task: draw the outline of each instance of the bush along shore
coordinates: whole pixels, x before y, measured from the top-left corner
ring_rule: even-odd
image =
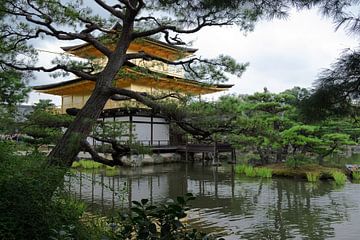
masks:
[[[289,166],[283,163],[276,163],[263,166],[256,167],[249,165],[244,164],[240,164],[235,167],[236,174],[243,175],[249,177],[259,177],[263,178],[280,177],[295,178],[302,179],[306,179],[310,182],[316,182],[320,180],[334,180],[335,184],[340,185],[346,184],[347,176],[342,169],[334,167],[328,167],[315,164],[308,164],[295,167]],[[352,177],[355,180],[360,178],[358,173],[353,173]]]

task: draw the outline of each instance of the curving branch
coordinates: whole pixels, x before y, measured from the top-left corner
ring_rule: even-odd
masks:
[[[24,66],[20,66],[16,64],[0,61],[0,64],[7,66],[16,70],[23,71],[34,71],[49,72],[53,72],[57,70],[62,70],[66,72],[72,73],[79,77],[80,78],[85,80],[96,81],[97,77],[97,75],[91,74],[80,70],[74,69],[68,66],[64,65],[57,65],[53,67],[49,68],[42,67]]]
[[[107,159],[99,155],[99,154],[90,144],[90,143],[85,140],[84,139],[81,143],[81,148],[85,151],[89,153],[94,161],[100,163],[110,166],[113,166],[118,165],[120,164],[115,161]]]
[[[168,98],[175,98],[181,100],[185,97],[182,96],[178,93],[171,93],[159,96],[154,96],[149,94],[145,92],[136,92],[139,94],[152,100],[157,101],[162,100]],[[111,101],[112,100],[117,101],[125,101],[133,99],[130,97],[117,94],[110,96]]]
[[[23,17],[26,21],[32,24],[38,28],[32,38],[37,38],[41,33],[49,36],[54,37],[59,40],[82,40],[92,45],[103,54],[108,57],[111,55],[112,51],[102,44],[98,38],[94,37],[91,33],[97,30],[108,33],[110,31],[102,28],[94,22],[88,19],[83,18],[80,16],[76,16],[79,21],[85,24],[86,29],[78,33],[76,32],[68,32],[54,27],[53,25],[54,19],[49,15],[40,10],[41,9],[30,2],[28,5],[31,8],[27,9],[23,8],[15,3],[8,3],[12,6],[11,11],[9,7],[3,11],[6,13],[15,16],[19,17]],[[67,7],[59,3],[60,5],[65,11]],[[21,32],[17,32],[18,36],[21,36]],[[36,11],[32,13],[30,10]]]
[[[120,11],[116,9],[121,7],[118,5],[111,6],[105,3],[104,1],[100,0],[95,0],[96,3],[111,14],[119,18],[120,19],[125,19],[125,15]]]
[[[223,21],[219,21],[216,19],[215,12],[209,11],[209,12],[203,15],[197,17],[196,21],[196,25],[192,28],[187,29],[183,28],[180,28],[174,25],[164,25],[160,22],[156,20],[155,20],[151,17],[144,17],[137,19],[137,21],[152,20],[159,26],[150,30],[139,32],[134,32],[132,35],[132,39],[140,38],[145,37],[151,36],[160,33],[165,33],[165,35],[169,35],[169,31],[180,34],[188,34],[195,33],[199,31],[203,28],[209,26],[220,26],[233,25],[235,19],[240,15],[236,15],[228,19]]]

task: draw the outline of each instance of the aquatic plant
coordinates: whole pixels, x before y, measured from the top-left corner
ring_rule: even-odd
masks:
[[[242,165],[237,165],[235,169],[236,173],[241,174],[245,174],[245,170],[247,166],[248,165],[240,164]]]
[[[338,185],[342,185],[345,184],[345,183],[347,176],[343,173],[339,171],[333,171],[332,170],[331,175],[334,179],[336,184]]]
[[[81,167],[81,164],[77,161],[75,161],[73,162],[71,167],[73,168],[77,168]]]
[[[248,177],[255,177],[256,175],[256,171],[254,167],[250,166],[246,166],[244,170],[245,175]]]
[[[262,168],[256,168],[256,175],[263,178],[271,178],[272,176],[272,169],[264,167],[260,167]]]
[[[306,172],[306,176],[308,181],[311,182],[316,182],[318,181],[320,177],[320,173],[318,172]]]
[[[106,170],[117,170],[117,167],[115,166],[109,166],[107,165],[105,166]]]
[[[353,180],[360,181],[360,171],[354,171],[352,174]]]
[[[77,162],[72,163],[74,164],[71,166],[75,168],[92,169],[97,169],[103,167],[104,165],[100,163],[90,160],[81,160]]]

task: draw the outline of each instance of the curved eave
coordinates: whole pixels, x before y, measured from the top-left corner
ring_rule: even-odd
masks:
[[[132,84],[150,87],[161,90],[167,90],[186,93],[191,95],[208,94],[227,90],[234,85],[228,84],[214,84],[212,85],[198,82],[198,81],[180,78],[164,74],[147,71],[150,73],[145,73],[137,71],[128,66],[135,66],[128,62],[124,70],[127,74],[131,74],[126,78],[118,78],[116,81],[116,87],[123,88],[130,87]],[[39,92],[56,95],[78,95],[90,93],[94,90],[95,83],[91,81],[79,79],[73,79],[73,80],[57,83],[32,87],[33,89]]]
[[[155,56],[169,60],[173,61],[188,57],[194,54],[198,49],[187,48],[183,47],[175,46],[156,40],[149,38],[144,38],[135,41],[131,43],[128,49],[129,51],[138,52],[142,51]],[[101,53],[90,44],[88,43],[66,47],[62,47],[63,50],[67,52],[76,56],[84,58],[97,57],[101,57],[103,53]],[[114,44],[109,44],[108,48],[114,48]]]
[[[131,80],[131,84],[137,84],[143,86],[152,87],[161,90],[169,90],[177,92],[183,92],[192,95],[197,95],[208,94],[217,92],[224,91],[232,87],[234,85],[226,84],[207,84],[192,80],[182,78],[178,78],[173,76],[157,73],[152,72],[153,76],[146,74],[147,73],[138,72],[130,68],[128,68],[125,70],[131,74],[136,74],[137,76],[136,80]],[[121,82],[120,78],[117,82]]]
[[[86,80],[78,79],[73,79],[73,80],[57,83],[45,85],[35,86],[32,88],[36,91],[49,94],[62,96],[65,95],[81,95],[85,93],[89,93],[93,91],[94,87],[94,82]]]

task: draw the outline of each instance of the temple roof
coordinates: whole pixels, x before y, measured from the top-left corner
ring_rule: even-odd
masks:
[[[172,45],[149,37],[145,37],[140,39],[134,40],[130,45],[128,49],[129,51],[138,52],[142,51],[151,55],[152,55],[174,61],[190,56],[195,53],[197,49],[178,46],[179,45]],[[88,43],[74,45],[72,46],[62,47],[63,50],[67,52],[83,58],[92,57],[100,57],[102,54],[98,50]],[[114,48],[115,44],[108,44],[110,45],[107,47]]]
[[[161,89],[174,91],[178,91],[190,94],[205,94],[218,92],[226,90],[234,86],[230,84],[207,84],[194,80],[179,78],[161,73],[154,72],[150,70],[139,67],[133,68],[135,65],[133,63],[127,62],[122,69],[125,77],[119,77],[116,81],[116,86],[122,88],[128,87],[132,84],[135,84],[143,86],[152,87],[156,89]],[[33,89],[40,92],[57,95],[71,95],[76,94],[91,93],[95,86],[95,82],[81,79],[75,79],[46,85],[34,86]],[[142,69],[146,71],[141,71]]]

